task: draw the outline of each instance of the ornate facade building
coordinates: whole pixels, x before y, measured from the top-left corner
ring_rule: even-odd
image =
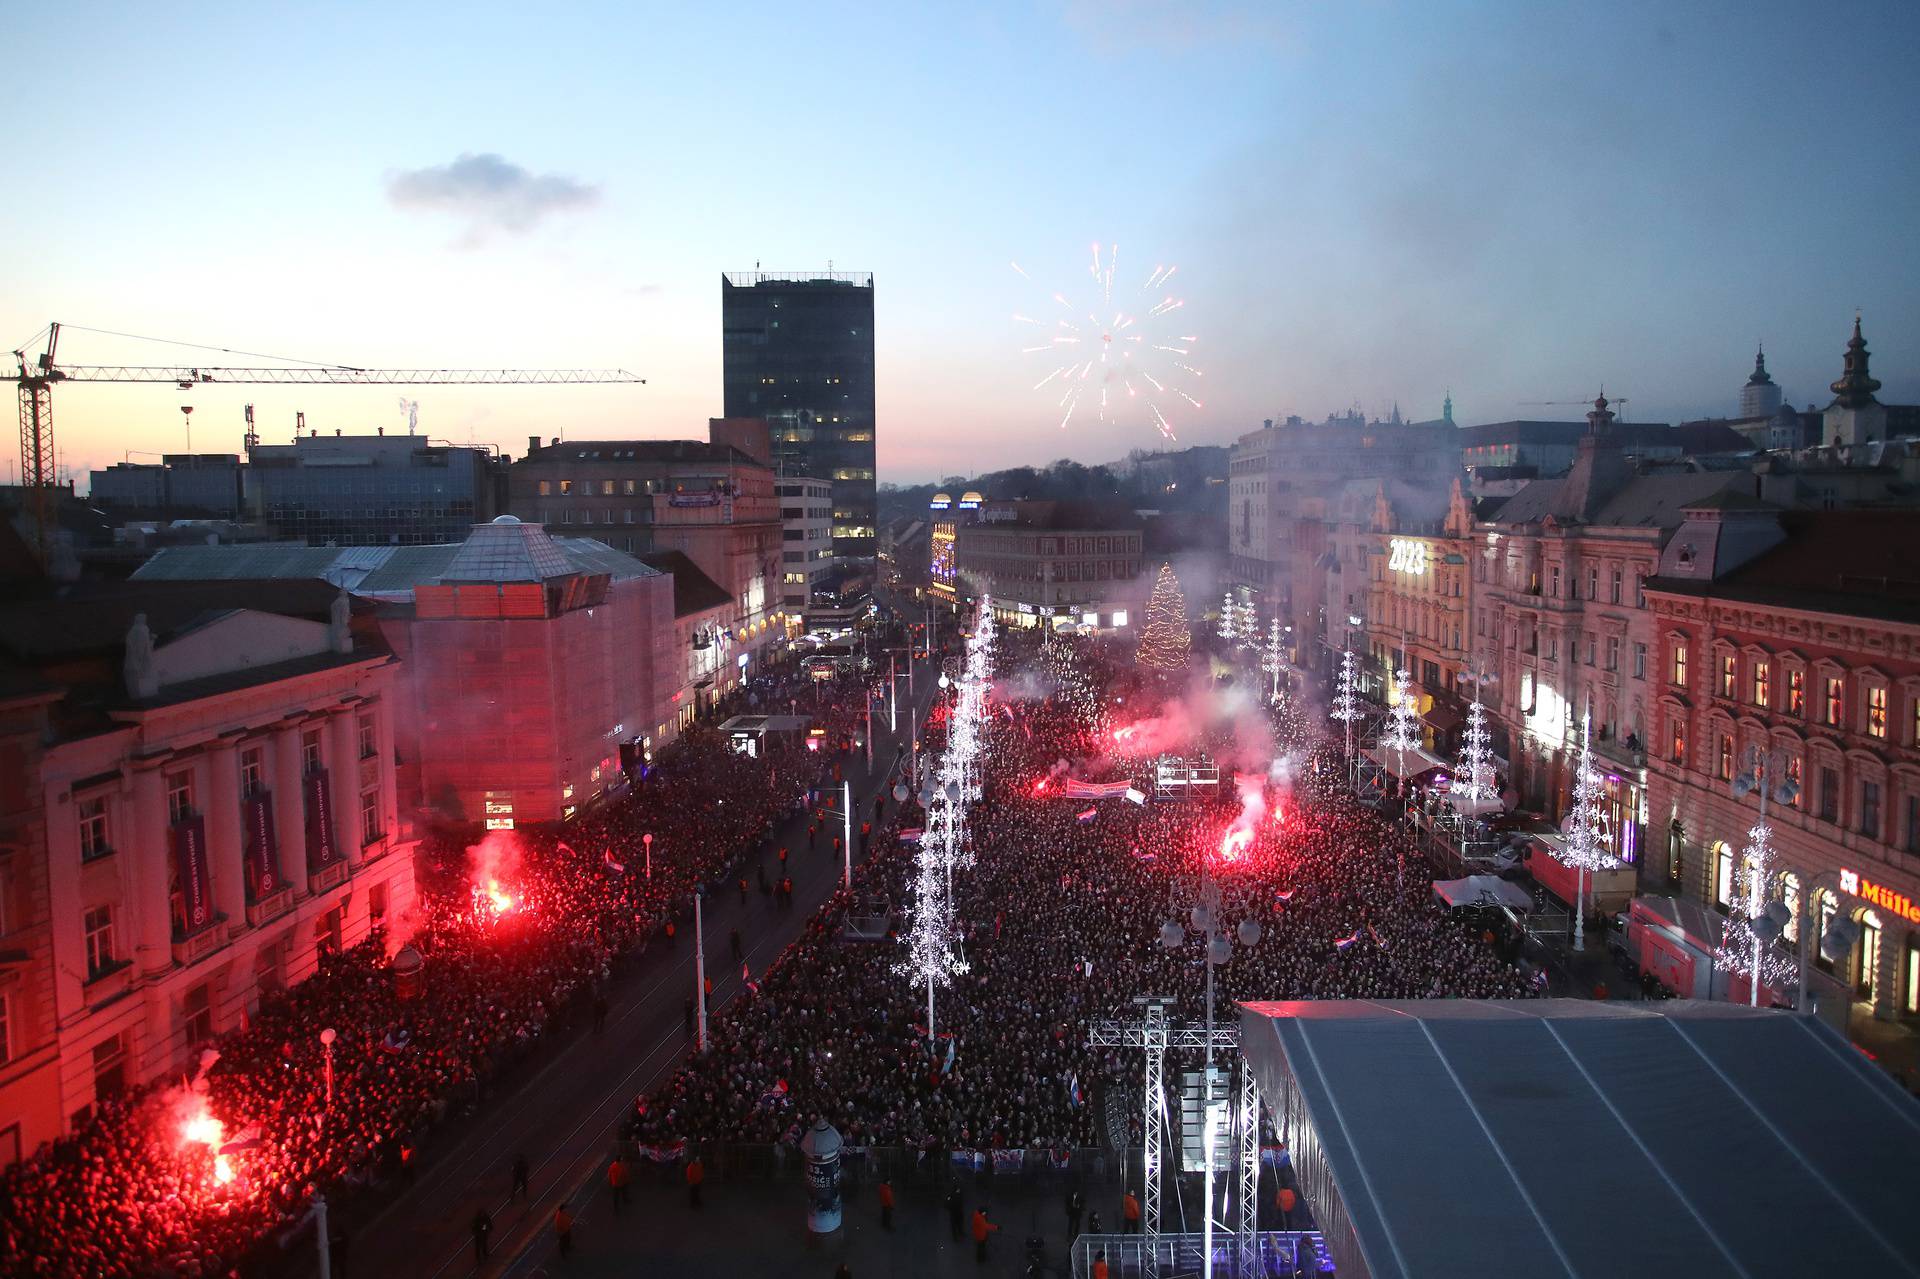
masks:
[[[195,1067],[198,1047],[313,970],[323,950],[353,945],[383,925],[393,946],[406,933],[415,891],[410,842],[396,820],[394,658],[337,589],[319,581],[132,584],[92,596],[13,606],[0,613],[1,747],[8,774],[0,808],[0,1160],[12,1160],[83,1121],[102,1097]]]
[[[1644,844],[1646,819],[1645,745],[1651,721],[1653,626],[1642,592],[1683,509],[1752,479],[1740,471],[1638,474],[1611,430],[1613,416],[1602,396],[1588,415],[1589,429],[1566,476],[1529,482],[1479,523],[1479,550],[1471,557],[1474,582],[1474,666],[1490,674],[1484,701],[1495,714],[1496,749],[1506,760],[1519,804],[1558,819],[1566,810],[1572,762],[1587,718],[1606,779],[1609,820],[1619,855],[1638,861]]]
[[[1651,803],[1661,848],[1646,878],[1724,911],[1744,869],[1743,851],[1765,788],[1778,856],[1769,892],[1794,911],[1789,937],[1815,943],[1838,913],[1852,918],[1860,933],[1851,954],[1834,963],[1816,959],[1832,980],[1821,985],[1856,1002],[1856,1013],[1885,1019],[1920,1014],[1920,663],[1920,525],[1910,513],[1878,511],[1783,511],[1753,502],[1690,510],[1646,589],[1658,642],[1658,723],[1650,756]]]

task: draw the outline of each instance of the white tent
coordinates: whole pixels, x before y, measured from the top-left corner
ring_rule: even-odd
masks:
[[[1450,909],[1478,906],[1504,906],[1523,911],[1533,906],[1529,893],[1512,883],[1493,875],[1475,875],[1453,880],[1438,880],[1433,882],[1434,891]]]
[[[1505,811],[1505,804],[1497,796],[1479,800],[1469,800],[1461,792],[1453,791],[1444,796],[1445,803],[1456,812],[1464,816],[1478,816]]]

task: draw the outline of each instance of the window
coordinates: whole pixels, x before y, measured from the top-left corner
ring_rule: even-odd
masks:
[[[97,1043],[91,1051],[96,1099],[103,1100],[116,1096],[124,1089],[124,1043],[121,1034],[115,1034]]]
[[[1881,739],[1886,739],[1888,731],[1888,690],[1883,687],[1870,687],[1867,691],[1867,731],[1870,736]]]
[[[213,1019],[210,983],[203,982],[188,991],[182,1002],[182,1024],[187,1046],[191,1048],[213,1038]]]
[[[1622,571],[1617,567],[1611,570],[1610,579],[1610,602],[1616,605],[1620,604],[1622,600]]]
[[[114,939],[111,906],[100,906],[86,910],[83,916],[83,927],[89,981],[101,977],[114,966]]]
[[[572,494],[572,481],[569,479],[561,479],[559,482],[559,493],[564,496]]]
[[[1673,820],[1669,828],[1667,878],[1677,883],[1682,877],[1683,867],[1684,830],[1682,823]]]
[[[264,788],[264,755],[261,747],[247,747],[240,752],[241,794],[243,798],[253,797],[261,793]]]
[[[1639,643],[1634,644],[1633,677],[1637,679],[1645,679],[1646,669],[1647,645]]]
[[[1733,776],[1733,760],[1734,752],[1733,741],[1730,735],[1720,734],[1718,741],[1718,775],[1722,781],[1731,781]]]
[[[540,496],[550,496],[552,492],[552,484],[550,480],[543,480],[538,481],[537,491]]]
[[[1838,899],[1829,889],[1818,890],[1814,913],[1818,923],[1818,929],[1813,938],[1813,949],[1816,961],[1822,969],[1831,972],[1834,964],[1825,956],[1824,947],[1818,944],[1820,938],[1824,938],[1838,910]]]
[[[10,1024],[10,992],[0,992],[0,1066],[11,1060]]]
[[[1839,779],[1836,769],[1822,767],[1820,771],[1819,815],[1822,820],[1829,822],[1838,822]]]
[[[623,494],[628,496],[635,495],[637,490],[637,485],[635,479],[627,479],[623,481],[622,488]]]
[[[1844,683],[1840,677],[1827,677],[1824,682],[1825,714],[1824,722],[1831,726],[1841,726],[1844,722]]]
[[[602,481],[601,492],[603,496],[610,496],[615,494],[615,481],[611,479]]]
[[[1794,715],[1803,715],[1805,710],[1805,673],[1796,669],[1787,673],[1787,711]]]
[[[1721,657],[1719,667],[1719,695],[1730,699],[1734,697],[1737,677],[1737,658],[1730,653]]]
[[[1609,636],[1607,641],[1606,658],[1606,669],[1610,671],[1617,671],[1619,664],[1620,641],[1618,636]]]
[[[379,790],[377,786],[363,791],[361,798],[360,823],[361,827],[361,842],[363,846],[370,845],[377,841],[383,833],[380,815]]]
[[[1587,574],[1587,600],[1592,601],[1598,599],[1598,567],[1589,567]]]
[[[387,911],[389,897],[388,884],[380,883],[372,886],[368,893],[368,911],[370,924],[376,925],[384,921]]]
[[[1555,565],[1550,568],[1550,597],[1559,598],[1561,593],[1561,571],[1559,565]]]
[[[1684,720],[1676,713],[1671,723],[1670,744],[1670,761],[1676,764],[1684,766],[1687,758],[1686,743],[1686,729]]]
[[[1733,881],[1734,863],[1732,851],[1725,841],[1717,841],[1713,846],[1711,863],[1713,876],[1714,904],[1723,909],[1728,907],[1733,897],[1734,885]]]
[[[378,753],[376,718],[370,714],[362,714],[357,719],[359,759],[374,759]]]
[[[324,765],[321,729],[313,728],[302,732],[303,768],[306,774],[311,775],[320,772]]]
[[[1799,876],[1790,871],[1780,874],[1778,899],[1787,904],[1793,912],[1783,930],[1783,936],[1790,943],[1797,944],[1800,916],[1804,908],[1801,892],[1801,882]]]
[[[169,823],[177,825],[193,815],[193,796],[192,775],[189,770],[165,775],[165,782]]]
[[[80,847],[83,860],[89,860],[106,855],[112,851],[111,844],[107,798],[102,796],[79,800],[78,808]]]
[[[1671,682],[1679,686],[1685,686],[1688,681],[1688,652],[1686,643],[1681,640],[1675,640],[1672,653]]]
[[[1751,700],[1756,707],[1769,708],[1771,704],[1770,662],[1756,661],[1752,667],[1751,688]]]
[[[1787,756],[1784,771],[1788,797],[1786,802],[1795,809],[1802,809],[1804,805],[1803,771],[1801,758],[1795,756]]]
[[[1871,838],[1878,838],[1880,834],[1881,818],[1881,786],[1875,781],[1863,780],[1861,784],[1860,825],[1861,833]]]
[[[1904,806],[1905,811],[1904,832],[1905,836],[1904,849],[1910,853],[1920,853],[1920,794],[1910,794],[1905,797]]]
[[[1637,571],[1634,575],[1634,581],[1636,608],[1644,609],[1646,605],[1644,579],[1644,574]]]

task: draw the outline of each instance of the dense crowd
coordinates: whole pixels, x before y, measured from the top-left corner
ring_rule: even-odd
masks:
[[[721,883],[782,818],[829,778],[836,752],[848,749],[862,697],[849,676],[822,690],[779,676],[763,678],[737,700],[737,710],[817,696],[828,731],[824,752],[793,744],[756,759],[734,752],[711,730],[696,728],[661,754],[630,794],[556,836],[522,832],[469,849],[464,840],[429,840],[417,851],[420,905],[405,929],[424,962],[412,997],[397,987],[384,929],[346,952],[324,955],[313,976],[263,1004],[245,1025],[215,1041],[197,1078],[168,1080],[133,1095],[104,1099],[84,1129],[0,1175],[0,1274],[116,1276],[226,1274],[299,1220],[317,1190],[333,1194],[376,1178],[409,1177],[416,1150],[447,1111],[471,1109],[492,1082],[570,1021],[590,1014],[602,983],[684,909],[694,882]],[[502,909],[474,892],[477,870],[496,876],[511,904]],[[222,1125],[209,1140],[185,1141],[184,1123],[203,1115]],[[333,1029],[331,1102],[322,1029]]]
[[[987,750],[984,794],[968,816],[975,865],[955,874],[955,899],[969,971],[936,995],[935,1038],[927,1038],[925,988],[900,970],[904,946],[849,941],[828,917],[816,919],[751,1000],[735,1004],[715,1022],[710,1047],[637,1108],[629,1133],[656,1148],[687,1138],[768,1141],[794,1137],[802,1115],[827,1115],[850,1143],[957,1149],[1089,1145],[1101,1130],[1091,1098],[1097,1086],[1137,1082],[1140,1055],[1086,1048],[1090,1021],[1129,1016],[1136,994],[1174,995],[1184,1016],[1203,1016],[1205,979],[1197,934],[1175,951],[1158,942],[1165,921],[1186,918],[1210,862],[1228,929],[1253,919],[1263,934],[1217,970],[1218,1012],[1231,1017],[1233,999],[1517,997],[1531,992],[1481,937],[1436,907],[1425,868],[1383,820],[1339,785],[1339,766],[1301,716],[1255,710],[1282,769],[1250,848],[1231,863],[1217,857],[1223,834],[1242,809],[1230,771],[1209,797],[1158,804],[1061,798],[1061,762],[1090,780],[1146,776],[1148,760],[1112,756],[1114,726],[1159,715],[1165,695],[1118,654],[1055,640],[1043,653],[1016,639],[1003,641],[1003,676]],[[921,818],[912,804],[888,826],[858,888],[904,909],[913,847],[896,832]],[[1246,697],[1232,723],[1195,722],[1192,748],[1230,757],[1247,749]]]

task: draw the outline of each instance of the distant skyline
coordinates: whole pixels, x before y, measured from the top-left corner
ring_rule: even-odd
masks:
[[[1,98],[34,152],[0,211],[0,334],[9,350],[49,320],[360,366],[623,366],[647,386],[416,388],[61,386],[54,394],[60,463],[74,471],[186,447],[180,404],[192,403],[194,449],[237,453],[248,401],[267,443],[289,439],[297,409],[325,433],[406,430],[401,398],[417,400],[422,434],[523,452],[527,437],[697,437],[721,410],[720,284],[723,270],[863,270],[875,273],[879,479],[904,484],[1069,456],[1091,464],[1166,444],[1142,414],[1104,429],[1079,412],[1065,431],[1014,315],[1084,280],[1091,243],[1120,245],[1119,283],[1174,262],[1203,403],[1172,416],[1181,443],[1226,443],[1267,418],[1341,411],[1433,418],[1450,390],[1459,422],[1574,417],[1602,385],[1639,422],[1732,415],[1758,341],[1793,405],[1825,405],[1858,307],[1886,401],[1920,401],[1919,202],[1920,103],[1910,86],[1920,15],[1910,3],[1164,5],[1072,2],[949,8],[865,5],[563,8],[530,25],[520,7],[432,10],[341,4],[324,24],[293,8],[41,6],[14,15]],[[73,331],[59,354],[72,363],[258,363]]]

